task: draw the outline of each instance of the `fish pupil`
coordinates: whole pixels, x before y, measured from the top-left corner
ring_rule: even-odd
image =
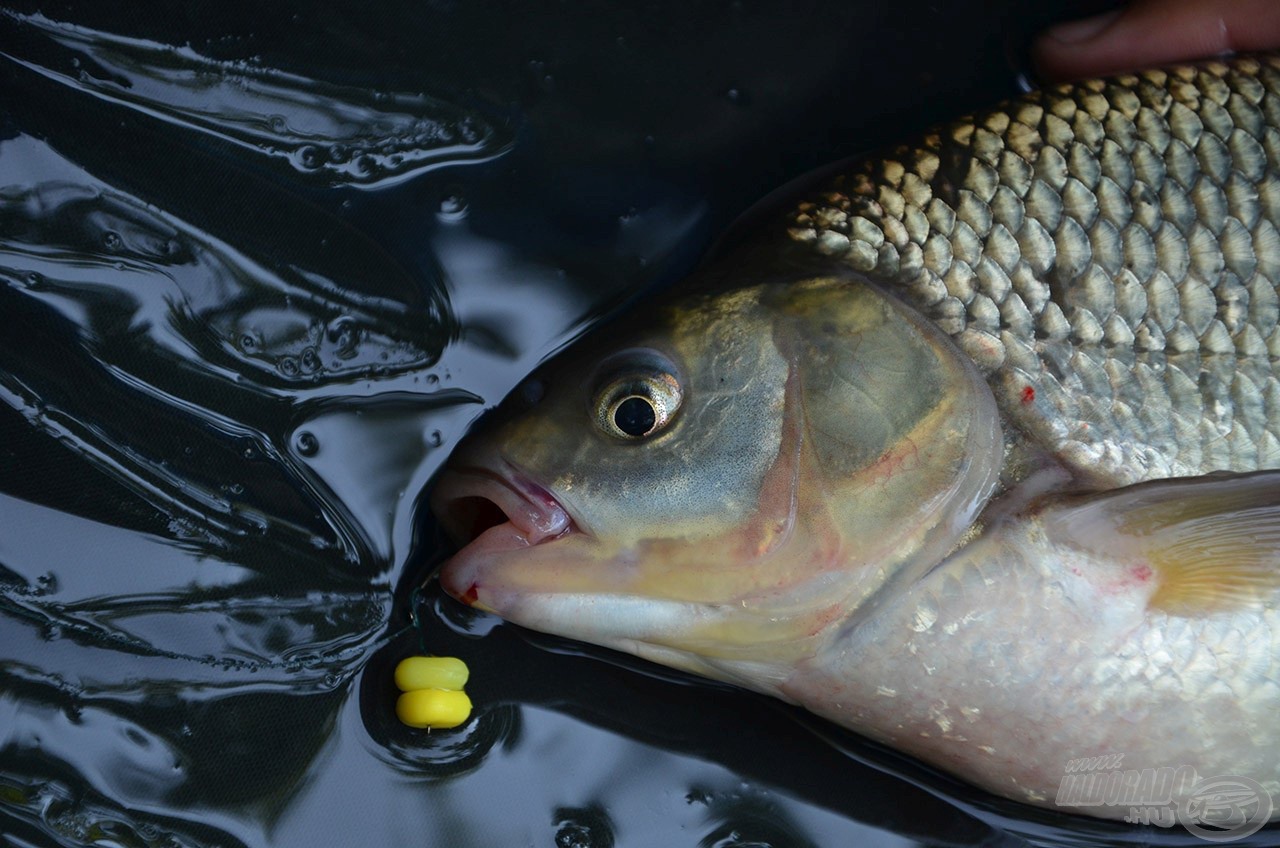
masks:
[[[651,401],[645,398],[637,396],[631,396],[619,403],[614,412],[614,422],[619,431],[629,436],[636,437],[643,436],[652,431],[657,421],[656,411]]]

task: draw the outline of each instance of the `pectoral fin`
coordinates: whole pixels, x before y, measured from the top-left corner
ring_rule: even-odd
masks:
[[[1280,604],[1280,470],[1238,475],[1220,475],[1157,481],[1084,498],[1045,517],[1048,532],[1101,556],[1122,556],[1140,576],[1149,576],[1155,585],[1147,607],[1173,615],[1190,616]]]

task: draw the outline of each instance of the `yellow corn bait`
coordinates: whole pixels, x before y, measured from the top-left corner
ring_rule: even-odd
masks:
[[[431,689],[420,689],[402,693],[396,701],[396,713],[401,722],[409,726],[420,728],[453,728],[465,722],[470,715],[471,703],[465,692],[453,690]]]
[[[402,723],[416,728],[453,728],[466,721],[472,709],[470,699],[462,689],[469,677],[468,667],[458,658],[415,656],[404,659],[397,665],[394,675],[395,683],[402,692],[396,703],[396,714]]]
[[[465,663],[454,657],[414,656],[403,659],[395,669],[395,684],[403,692],[424,689],[462,690],[468,680],[469,670]]]

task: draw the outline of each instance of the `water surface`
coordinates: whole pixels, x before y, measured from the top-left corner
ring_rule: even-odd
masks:
[[[1187,834],[1101,825],[997,801],[774,702],[513,628],[455,605],[423,580],[447,552],[423,506],[432,476],[468,427],[545,357],[632,300],[679,280],[733,218],[770,190],[809,170],[1015,90],[1019,46],[1037,23],[1087,4],[1044,4],[1034,21],[1016,4],[722,3],[648,6],[430,3],[156,4],[94,2],[4,7],[0,32],[0,845],[41,845],[815,846],[1196,844]],[[417,650],[460,655],[471,665],[475,719],[456,731],[426,734],[395,722],[390,668]]]

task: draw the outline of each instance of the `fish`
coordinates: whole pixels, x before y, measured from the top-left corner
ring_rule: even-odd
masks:
[[[1261,54],[1042,88],[926,132],[912,142],[856,160],[794,198],[739,247],[703,266],[672,298],[653,302],[575,344],[534,373],[450,459],[429,499],[443,527],[461,547],[440,569],[442,588],[462,602],[535,630],[587,641],[785,700],[1009,800],[1096,817],[1132,820],[1136,808],[1175,807],[1194,826],[1215,780],[1231,783],[1237,816],[1255,829],[1275,817],[1280,785],[1280,463],[1280,57]]]

